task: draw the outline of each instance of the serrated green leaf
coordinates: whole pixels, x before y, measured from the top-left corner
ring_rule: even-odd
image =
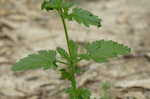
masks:
[[[59,47],[58,46],[57,51],[61,56],[63,58],[67,60],[71,59],[70,58],[68,54],[65,50],[65,49]]]
[[[102,40],[98,40],[100,41],[96,41],[88,44],[86,46],[87,51],[91,58],[92,59],[97,62],[104,62],[108,60],[110,58],[117,57],[119,55],[124,55],[129,53],[130,52],[130,48],[128,48],[128,47],[113,41],[109,40],[108,41]]]
[[[73,6],[73,3],[66,2],[63,0],[44,0],[44,1],[41,6],[41,9],[44,9],[48,11],[51,10],[57,10],[61,8],[66,9],[68,9]]]
[[[84,24],[86,27],[90,27],[88,26],[93,25],[99,27],[101,26],[101,19],[97,16],[93,15],[91,12],[84,10],[80,8],[74,8],[71,14],[69,15],[67,15],[69,16],[65,18],[69,18],[70,21],[71,19],[74,20],[80,24]]]
[[[37,52],[39,53],[33,54],[32,54],[20,60],[15,64],[13,65],[12,70],[15,71],[20,71],[29,70],[42,68],[45,69],[53,68],[57,67],[56,62],[56,52],[52,50],[44,50],[42,51]]]
[[[75,91],[73,88],[69,88],[65,91],[69,94],[70,98],[71,99],[90,99],[91,93],[88,89],[82,88],[77,88]]]

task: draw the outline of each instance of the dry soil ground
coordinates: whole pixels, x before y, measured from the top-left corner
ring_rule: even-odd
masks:
[[[75,23],[69,22],[68,26],[71,38],[76,41],[81,42],[91,41],[99,39],[107,39],[117,41],[121,43],[125,44],[132,48],[132,52],[131,55],[126,56],[111,60],[109,63],[97,64],[90,62],[84,62],[79,65],[88,70],[81,75],[78,75],[78,81],[80,87],[85,87],[89,88],[93,91],[92,95],[96,97],[100,97],[100,83],[103,81],[108,81],[112,83],[111,93],[114,99],[150,99],[150,32],[150,0],[73,0],[76,2],[83,8],[87,9],[92,12],[100,16],[103,20],[103,27],[99,29],[93,27],[89,28],[86,28]],[[15,73],[10,70],[11,65],[18,59],[25,56],[30,53],[38,50],[47,49],[54,49],[59,46],[66,48],[66,43],[64,39],[64,35],[62,25],[59,18],[54,12],[47,13],[40,10],[40,4],[43,0],[0,0],[0,99],[66,99],[67,96],[62,90],[67,87],[68,83],[59,79],[59,74],[51,70],[44,71],[42,70],[31,71]]]

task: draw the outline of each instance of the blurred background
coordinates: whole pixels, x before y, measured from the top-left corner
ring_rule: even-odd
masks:
[[[150,9],[150,0],[68,0],[79,4],[79,6],[92,12],[102,18],[102,27],[99,29],[94,27],[86,28],[73,22],[68,22],[69,36],[74,40],[80,43],[101,39],[112,40],[128,45],[132,49],[132,53],[129,55],[114,59],[110,60],[110,62],[101,64],[97,64],[93,62],[83,62],[78,65],[87,70],[81,75],[77,75],[78,85],[80,87],[84,87],[89,88],[93,92],[92,96],[98,97],[101,95],[101,91],[100,86],[102,81],[107,81],[113,84],[112,88],[110,90],[110,95],[115,99],[150,99]],[[10,70],[11,65],[15,63],[15,61],[29,54],[30,53],[45,49],[54,49],[59,46],[66,48],[66,43],[64,38],[64,34],[62,24],[57,14],[53,12],[49,12],[41,11],[40,6],[42,0],[0,0],[0,99],[67,99],[67,95],[63,91],[68,85],[68,81],[63,81],[59,79],[59,74],[52,70],[45,71],[41,70],[21,72],[14,73]]]

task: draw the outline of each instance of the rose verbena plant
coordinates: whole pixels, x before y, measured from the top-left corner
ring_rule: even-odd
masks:
[[[68,49],[67,51],[63,48],[58,47],[56,50],[45,50],[39,51],[36,53],[29,55],[26,57],[18,61],[12,66],[12,70],[15,71],[22,71],[40,69],[45,69],[43,70],[52,69],[56,70],[61,73],[61,78],[65,80],[69,80],[71,82],[70,84],[70,88],[66,88],[66,90],[65,90],[69,95],[70,99],[90,99],[91,93],[89,89],[83,88],[79,88],[77,85],[76,76],[77,74],[83,72],[77,64],[81,61],[84,60],[88,60],[86,61],[92,60],[99,63],[103,62],[107,62],[109,58],[117,57],[118,56],[127,54],[130,52],[130,48],[122,44],[109,40],[99,40],[87,43],[84,44],[81,48],[83,49],[83,53],[79,52],[79,48],[80,46],[74,41],[69,38],[68,32],[66,24],[66,20],[70,21],[74,21],[87,27],[94,26],[99,27],[97,28],[101,27],[101,19],[97,16],[88,11],[81,8],[76,7],[73,3],[67,2],[63,0],[44,0],[41,7],[43,10],[50,11],[56,11],[59,15],[61,19],[63,25]],[[64,66],[58,68],[59,64],[60,65],[63,64]]]

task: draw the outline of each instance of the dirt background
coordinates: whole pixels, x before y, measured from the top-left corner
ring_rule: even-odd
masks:
[[[89,28],[85,28],[85,27],[73,22],[68,22],[68,26],[70,34],[70,36],[72,39],[81,43],[83,42],[96,40],[100,39],[113,40],[127,45],[132,48],[132,53],[129,55],[114,59],[109,62],[110,63],[97,64],[93,62],[84,62],[79,65],[88,70],[82,74],[77,76],[79,84],[78,87],[85,87],[89,88],[93,92],[92,96],[99,98],[101,92],[100,87],[100,83],[103,81],[108,81],[114,84],[110,90],[113,99],[150,99],[150,32],[150,0],[72,0],[77,3],[83,8],[87,9],[102,18],[103,27],[99,29],[93,27]],[[62,91],[64,88],[68,87],[68,82],[59,79],[59,74],[52,70],[45,71],[41,70],[31,71],[15,73],[10,70],[11,65],[15,63],[16,60],[29,54],[30,53],[45,49],[54,49],[59,46],[66,48],[66,43],[64,39],[64,36],[62,24],[56,14],[52,12],[48,13],[40,10],[40,4],[43,0],[0,0],[0,99],[67,99],[67,95]]]

